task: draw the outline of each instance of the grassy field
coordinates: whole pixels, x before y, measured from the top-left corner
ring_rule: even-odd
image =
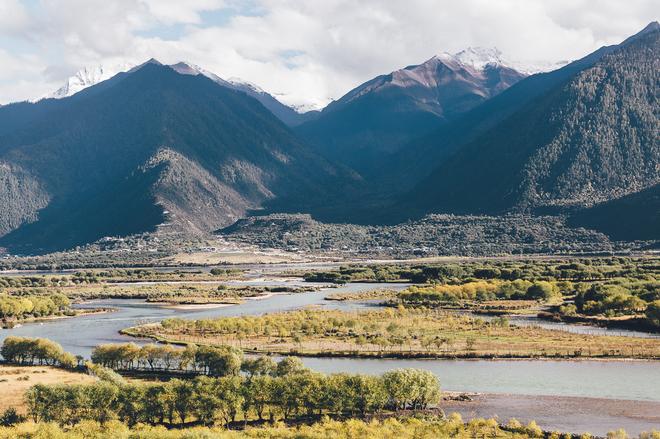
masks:
[[[26,409],[23,397],[26,390],[30,387],[36,384],[69,384],[90,383],[96,380],[94,377],[84,374],[46,366],[25,367],[0,365],[0,408],[0,413],[10,407],[15,407],[20,413],[25,413]]]
[[[489,321],[439,310],[390,308],[385,310],[362,312],[327,311],[313,309],[271,314],[255,317],[232,317],[198,321],[174,319],[129,329],[126,333],[171,342],[235,346],[251,352],[272,353],[295,353],[299,355],[331,355],[448,358],[480,358],[501,357],[524,358],[540,357],[553,358],[598,357],[621,358],[660,358],[660,340],[624,337],[583,335],[534,327],[513,327],[504,319]]]

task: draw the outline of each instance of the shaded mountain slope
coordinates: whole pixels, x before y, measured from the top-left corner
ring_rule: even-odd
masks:
[[[446,54],[435,56],[422,64],[408,67],[388,74],[379,76],[353,89],[340,99],[327,106],[317,118],[298,127],[297,132],[307,139],[325,156],[353,167],[360,172],[368,174],[374,171],[374,165],[382,155],[393,153],[412,139],[429,132],[445,121],[451,120],[504,90],[522,79],[525,75],[501,63],[496,53],[484,53],[485,61],[477,65],[463,60],[458,54],[454,56]]]
[[[588,208],[575,213],[568,220],[569,225],[593,229],[604,233],[614,240],[628,241],[639,240],[660,240],[660,185],[656,185],[646,190]]]
[[[325,193],[342,171],[312,153],[275,117],[257,101],[243,93],[222,86],[205,77],[178,74],[169,67],[150,62],[131,72],[121,74],[68,98],[7,106],[0,109],[0,163],[4,179],[26,182],[6,188],[0,194],[3,199],[21,199],[21,209],[0,208],[3,227],[0,234],[15,231],[0,239],[0,245],[12,248],[49,249],[71,246],[112,234],[132,233],[154,229],[164,217],[175,228],[189,232],[213,230],[231,223],[250,209],[259,208],[271,201],[297,203]],[[35,220],[29,227],[23,223]]]
[[[410,188],[428,175],[445,160],[461,147],[473,141],[485,132],[520,110],[531,101],[544,95],[554,88],[563,84],[582,70],[592,66],[604,56],[619,46],[606,46],[555,71],[535,74],[520,81],[506,90],[459,117],[450,123],[442,125],[432,132],[413,141],[395,154],[382,157],[378,162],[382,172],[377,179],[376,186],[391,191],[392,185],[399,189]]]

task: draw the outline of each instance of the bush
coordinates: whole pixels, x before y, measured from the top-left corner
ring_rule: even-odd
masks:
[[[10,407],[3,412],[0,416],[0,426],[4,426],[6,427],[14,425],[25,421],[25,417],[21,415],[12,407]]]

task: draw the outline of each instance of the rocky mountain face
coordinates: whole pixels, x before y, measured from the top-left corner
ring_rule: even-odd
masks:
[[[351,180],[350,176],[310,151],[276,117],[257,101],[244,93],[223,86],[202,75],[183,75],[168,66],[150,62],[64,99],[7,105],[0,109],[0,180],[0,200],[4,201],[0,212],[0,246],[23,251],[42,251],[69,247],[110,235],[122,235],[160,228],[205,233],[230,224],[247,212],[272,203],[304,205],[305,201],[325,194],[328,190]]]
[[[531,212],[553,212],[570,207],[587,206],[621,197],[655,185],[660,181],[660,147],[657,134],[660,127],[657,93],[660,82],[660,32],[657,23],[617,47],[608,49],[594,64],[581,70],[525,104],[520,109],[458,149],[455,154],[442,163],[404,199],[422,212],[500,213],[511,210]]]
[[[326,157],[348,165],[365,174],[371,173],[380,156],[393,153],[410,141],[453,119],[503,91],[527,75],[505,65],[498,50],[488,49],[471,49],[454,55],[446,54],[435,56],[421,64],[407,67],[375,78],[357,87],[326,107],[317,118],[298,127],[297,132],[307,139]]]

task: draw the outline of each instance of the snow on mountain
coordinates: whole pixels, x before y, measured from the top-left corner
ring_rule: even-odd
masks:
[[[439,55],[440,59],[454,61],[467,66],[470,66],[477,70],[483,70],[487,64],[503,65],[507,65],[507,63],[503,61],[502,52],[496,48],[471,47],[452,55],[446,52]]]
[[[248,89],[255,93],[266,93],[264,90],[255,84],[241,79],[236,77],[230,77],[227,81],[235,87],[241,89]]]
[[[179,63],[168,66],[181,74],[192,75],[203,75],[221,85],[244,93],[256,99],[282,121],[289,126],[294,126],[303,122],[310,115],[306,115],[296,107],[285,104],[281,100],[270,94],[256,85],[236,77],[232,77],[226,80],[213,73],[194,64],[186,62],[179,62]]]
[[[156,60],[152,59],[143,64],[136,66],[132,64],[122,64],[109,66],[103,65],[85,67],[72,76],[68,78],[65,84],[57,90],[45,96],[45,98],[53,98],[58,99],[71,96],[77,92],[111,78],[121,72],[125,72],[135,70],[148,63],[161,63]],[[197,65],[186,62],[179,62],[168,66],[180,74],[189,75],[196,75],[200,74],[224,86],[252,93],[267,94],[264,90],[252,83],[233,77],[228,80],[225,80],[217,75]]]
[[[231,83],[223,79],[217,75],[197,65],[191,63],[185,62],[180,62],[178,63],[169,65],[170,68],[181,74],[190,75],[198,75],[200,74],[208,78],[221,85],[228,87],[233,87]]]
[[[524,61],[514,60],[507,57],[496,47],[487,48],[483,47],[471,47],[453,54],[443,52],[435,57],[442,61],[458,63],[463,66],[467,66],[481,72],[487,65],[497,65],[511,68],[521,73],[528,75],[555,70],[569,63],[566,61],[555,62],[541,61]]]
[[[75,74],[67,79],[66,83],[61,87],[55,91],[43,97],[45,98],[53,98],[58,99],[71,96],[76,93],[86,88],[111,78],[121,72],[126,72],[134,66],[130,64],[119,64],[115,65],[99,65],[90,67],[86,67],[80,70]]]
[[[168,66],[180,74],[187,75],[202,75],[225,87],[243,92],[255,98],[285,123],[292,126],[301,123],[306,117],[300,108],[286,105],[276,98],[256,85],[237,78],[226,80],[211,72],[197,65],[186,62],[179,62]],[[162,64],[153,58],[146,62],[137,66],[125,64],[110,67],[106,66],[86,67],[68,79],[64,85],[56,91],[44,97],[58,99],[70,96],[86,88],[108,79],[120,72],[131,72],[137,70],[146,64],[151,63]]]

